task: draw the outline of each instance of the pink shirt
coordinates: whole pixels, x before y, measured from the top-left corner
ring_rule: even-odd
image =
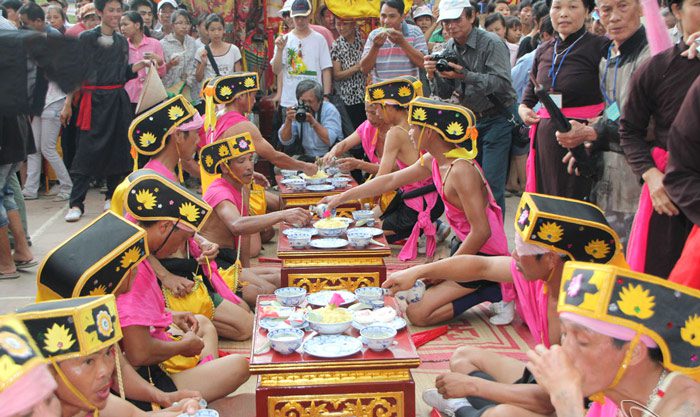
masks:
[[[513,258],[511,265],[511,273],[516,294],[515,298],[516,308],[521,318],[525,322],[537,343],[541,343],[547,347],[550,347],[548,327],[548,297],[544,290],[546,284],[544,280],[527,281],[524,276],[517,268],[516,262]]]
[[[476,161],[471,161],[477,169],[483,180],[488,192],[488,204],[486,212],[491,232],[491,236],[479,251],[482,253],[490,255],[509,255],[507,240],[504,229],[502,213],[501,209],[496,203],[490,188],[484,177],[480,167]],[[437,160],[433,158],[432,167],[432,173],[433,181],[439,194],[443,201],[445,208],[445,215],[454,232],[460,240],[464,240],[471,230],[471,226],[463,210],[449,203],[445,196],[443,188],[444,186]]]
[[[65,35],[67,36],[78,37],[83,31],[87,30],[85,26],[84,26],[82,22],[79,22],[66,30]]]
[[[367,157],[371,163],[378,164],[380,163],[380,159],[377,155],[376,151],[377,139],[377,128],[372,125],[368,120],[365,120],[356,130],[361,139],[361,144],[364,150]]]
[[[172,172],[159,161],[151,159],[144,165],[143,169],[149,169],[156,172],[166,178],[174,182],[178,182],[176,175]]]
[[[166,69],[163,50],[159,41],[153,38],[143,36],[141,44],[138,47],[133,45],[131,41],[128,41],[129,47],[129,58],[128,62],[132,64],[144,59],[144,55],[150,52],[160,57],[164,63],[157,68],[158,76],[163,77],[166,73]],[[138,72],[137,77],[127,82],[124,87],[127,92],[132,103],[137,103],[143,87],[147,73],[147,69],[145,68]]]
[[[241,192],[234,187],[223,178],[216,178],[209,186],[203,197],[204,201],[208,203],[213,208],[214,208],[224,201],[229,201],[232,203],[238,208],[242,215],[244,215],[242,207],[242,197]]]

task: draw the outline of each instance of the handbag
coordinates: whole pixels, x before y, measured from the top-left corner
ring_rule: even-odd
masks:
[[[244,284],[239,280],[243,267],[240,258],[241,237],[239,234],[237,244],[237,250],[236,259],[234,263],[229,267],[225,269],[223,268],[218,268],[219,274],[229,288],[234,294],[238,292],[239,286],[243,286],[248,284]]]
[[[529,133],[529,126],[525,125],[516,113],[509,111],[495,95],[489,94],[487,97],[496,108],[498,110],[505,115],[510,114],[508,120],[511,124],[511,134],[512,144],[519,147],[528,146],[530,142]]]
[[[251,188],[250,195],[249,209],[251,215],[261,215],[266,214],[267,208],[267,204],[265,196],[265,189],[260,185],[256,183],[253,183]]]
[[[193,368],[199,364],[200,360],[200,355],[196,355],[191,357],[187,357],[180,355],[176,355],[160,363],[159,365],[165,372],[169,374],[173,374],[188,370]],[[174,341],[177,341],[181,339],[181,336],[175,336],[169,333],[166,334]]]
[[[201,276],[202,275],[195,275],[193,288],[190,293],[182,297],[177,297],[168,288],[161,288],[165,299],[166,307],[174,311],[186,311],[195,314],[200,314],[210,319],[214,317],[214,311],[215,307]]]

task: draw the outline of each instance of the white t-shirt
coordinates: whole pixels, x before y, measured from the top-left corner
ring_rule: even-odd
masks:
[[[218,56],[214,55],[214,59],[218,67],[220,75],[229,75],[235,72],[234,66],[236,62],[240,61],[242,57],[239,48],[236,46],[231,44],[229,49],[224,55]],[[208,58],[206,58],[207,63],[203,80],[216,76],[216,74]],[[195,55],[195,59],[197,62],[201,62],[202,54],[205,49],[204,47],[198,49],[197,53]]]
[[[322,71],[327,68],[332,68],[332,63],[327,42],[323,36],[315,31],[311,31],[309,35],[300,40],[293,32],[287,34],[287,42],[283,52],[282,60],[283,66],[281,76],[283,76],[283,80],[281,100],[281,106],[286,107],[291,107],[297,104],[296,93],[296,88],[299,82],[305,79],[313,79],[322,84]]]

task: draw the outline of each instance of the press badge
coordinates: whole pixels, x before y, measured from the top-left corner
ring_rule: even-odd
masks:
[[[616,101],[606,108],[605,113],[606,117],[613,122],[618,120],[620,116],[620,110],[618,105]]]
[[[549,95],[552,100],[559,109],[562,109],[563,98],[561,93],[550,93]]]

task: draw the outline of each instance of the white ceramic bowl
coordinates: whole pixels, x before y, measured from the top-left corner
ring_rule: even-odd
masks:
[[[275,329],[268,332],[267,336],[270,341],[271,347],[272,349],[281,354],[286,355],[294,353],[301,345],[304,337],[304,331],[294,328],[283,328],[279,329]]]
[[[357,210],[352,212],[353,219],[357,222],[357,221],[364,220],[366,221],[364,225],[365,226],[373,227],[375,223],[374,212],[371,210]]]
[[[395,295],[397,299],[403,300],[410,304],[417,302],[421,300],[426,290],[426,284],[421,280],[417,280],[411,289],[404,291],[397,292]]]
[[[350,179],[346,177],[331,177],[333,178],[329,178],[329,182],[336,188],[345,188],[349,185]]]
[[[372,238],[372,233],[367,230],[350,229],[345,232],[350,243],[350,245],[356,248],[363,248],[367,246]]]
[[[278,289],[274,293],[278,302],[284,306],[289,307],[295,307],[301,304],[304,300],[308,291],[304,288],[298,287],[283,287]]]
[[[344,308],[341,309],[347,311],[347,321],[335,323],[324,323],[317,321],[313,321],[313,314],[307,315],[306,319],[309,324],[309,326],[312,330],[316,331],[320,334],[340,334],[345,332],[351,326],[352,322],[352,314]]]
[[[322,223],[320,228],[318,225],[320,221],[313,224],[314,227],[318,230],[319,235],[325,237],[337,237],[343,234],[348,228],[348,224],[345,224],[342,226],[334,228],[324,228]]]
[[[304,179],[298,178],[291,178],[287,179],[284,179],[280,182],[283,184],[293,191],[304,191],[306,186],[306,182]]]
[[[362,342],[366,344],[368,348],[374,351],[381,351],[385,350],[391,346],[397,333],[396,329],[385,325],[371,325],[360,330]]]
[[[371,306],[373,301],[383,300],[386,293],[385,289],[378,287],[359,287],[354,292],[357,297],[358,301],[363,304],[369,305]]]
[[[286,178],[296,176],[298,175],[298,171],[297,170],[287,169],[281,169],[280,172],[282,176]]]
[[[341,172],[341,171],[338,167],[334,166],[328,166],[330,167],[326,167],[325,170],[326,174],[330,176],[333,176]]]
[[[286,235],[290,246],[295,249],[302,249],[308,246],[312,236],[312,232],[300,231],[292,231]]]
[[[310,177],[304,174],[303,173],[302,178],[302,179],[306,181],[307,184],[313,185],[324,184],[327,182],[328,176],[314,177]]]

